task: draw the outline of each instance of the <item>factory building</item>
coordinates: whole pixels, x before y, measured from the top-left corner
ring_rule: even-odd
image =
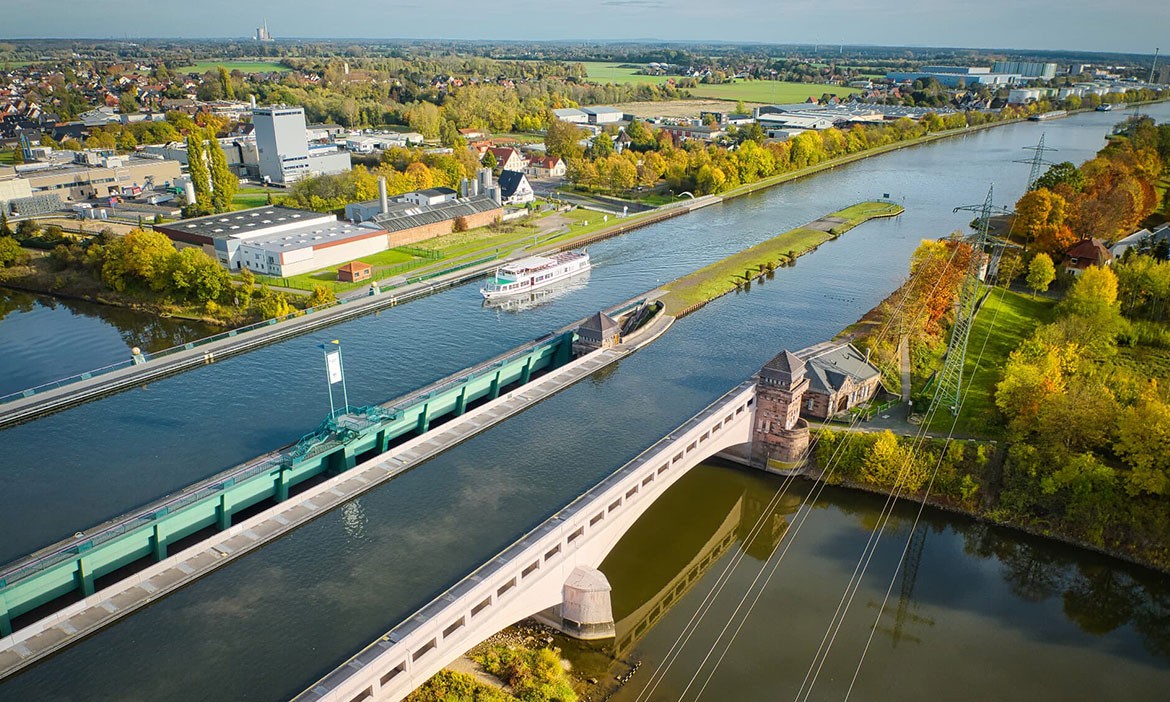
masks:
[[[303,108],[285,106],[255,107],[252,112],[259,164],[259,174],[262,179],[272,183],[289,184],[312,175],[341,173],[351,169],[350,154],[331,145],[309,145]]]

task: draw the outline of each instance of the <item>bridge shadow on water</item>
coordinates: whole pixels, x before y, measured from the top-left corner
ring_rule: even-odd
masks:
[[[617,637],[600,641],[585,642],[558,635],[556,639],[580,679],[601,679],[602,692],[631,671],[634,663],[629,657],[638,643],[727,556],[741,548],[756,567],[773,553],[787,532],[790,518],[800,505],[800,495],[789,495],[768,509],[775,485],[774,478],[715,457],[691,470],[656,501],[624,535],[600,566],[610,582]],[[747,542],[756,523],[763,522],[758,534]],[[707,595],[701,587],[698,596]]]

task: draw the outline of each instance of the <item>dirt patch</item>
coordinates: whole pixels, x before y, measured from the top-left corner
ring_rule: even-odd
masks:
[[[846,222],[845,218],[835,217],[824,217],[806,225],[805,228],[818,231],[829,232],[836,226]]]
[[[682,118],[698,118],[703,111],[710,111],[729,112],[735,110],[735,101],[702,99],[696,100],[683,100],[644,102],[629,102],[613,105],[625,113],[632,114],[640,118],[659,117]],[[762,105],[764,103],[744,103],[748,110]]]

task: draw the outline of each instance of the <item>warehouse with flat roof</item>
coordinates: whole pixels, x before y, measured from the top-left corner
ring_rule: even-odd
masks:
[[[374,224],[359,225],[341,221],[334,215],[277,206],[266,206],[257,208],[181,221],[154,227],[178,244],[200,247],[231,271],[246,268],[260,274],[285,277],[327,267],[386,250],[389,246],[386,230]]]

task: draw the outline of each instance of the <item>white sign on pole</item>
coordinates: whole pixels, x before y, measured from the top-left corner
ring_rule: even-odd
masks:
[[[327,366],[329,383],[332,385],[342,381],[343,378],[342,373],[340,355],[340,351],[333,351],[326,354]]]

